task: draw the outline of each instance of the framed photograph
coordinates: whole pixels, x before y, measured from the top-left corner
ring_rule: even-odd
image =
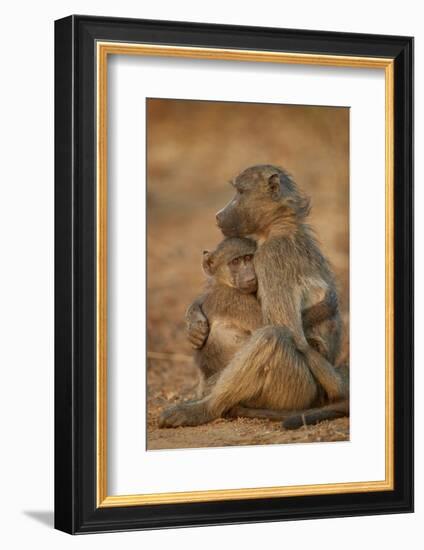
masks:
[[[413,38],[404,37],[77,16],[55,22],[55,527],[71,534],[79,533],[408,512],[413,508]]]

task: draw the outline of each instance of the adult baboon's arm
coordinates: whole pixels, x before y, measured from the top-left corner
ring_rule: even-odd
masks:
[[[205,343],[209,334],[209,325],[208,320],[201,307],[205,296],[199,296],[188,308],[185,315],[186,327],[186,332],[193,349],[201,349]]]

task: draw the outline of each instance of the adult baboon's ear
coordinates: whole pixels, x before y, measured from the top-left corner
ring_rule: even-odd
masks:
[[[206,250],[203,251],[202,266],[204,271],[207,276],[212,276],[214,271],[213,268],[213,254]]]
[[[275,198],[279,198],[281,189],[280,184],[280,177],[278,173],[276,173],[271,175],[268,179],[268,185],[271,192],[272,197]]]

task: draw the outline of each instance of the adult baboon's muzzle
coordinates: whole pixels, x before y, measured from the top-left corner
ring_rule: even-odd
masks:
[[[218,226],[224,235],[228,237],[238,236],[239,232],[238,221],[234,211],[232,203],[228,204],[216,214],[216,221]]]
[[[216,220],[218,227],[222,228],[222,225],[224,217],[224,212],[225,208],[216,213]]]

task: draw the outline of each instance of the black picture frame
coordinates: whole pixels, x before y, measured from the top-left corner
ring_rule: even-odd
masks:
[[[413,510],[413,39],[409,37],[234,26],[82,16],[73,15],[55,22],[55,528],[72,534],[141,529],[257,522],[409,512]],[[394,490],[370,492],[240,500],[100,508],[96,504],[96,313],[96,162],[95,45],[98,40],[243,49],[352,56],[389,58],[394,60],[394,314]]]

